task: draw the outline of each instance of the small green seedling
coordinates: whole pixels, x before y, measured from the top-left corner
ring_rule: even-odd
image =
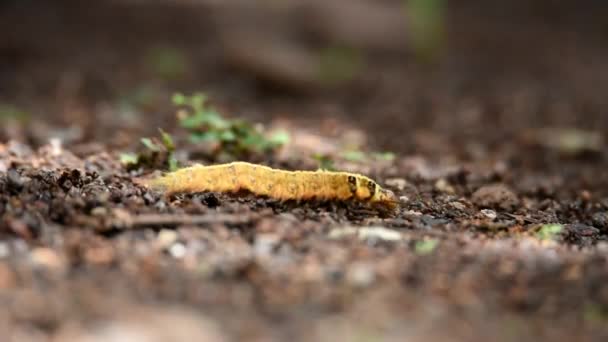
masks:
[[[435,250],[439,243],[439,240],[432,238],[428,239],[421,240],[416,242],[414,249],[416,253],[417,254],[422,255],[426,255],[431,253]]]
[[[330,156],[323,154],[317,153],[312,155],[312,158],[316,160],[318,164],[318,170],[336,171],[336,166],[335,168],[334,162]]]
[[[156,138],[142,138],[140,142],[144,145],[145,150],[138,154],[130,153],[124,153],[120,155],[120,162],[129,169],[134,169],[141,166],[152,167],[161,166],[166,167],[171,171],[177,170],[179,167],[177,160],[174,155],[175,145],[171,136],[160,128],[160,139]]]
[[[541,240],[554,240],[560,235],[563,230],[563,226],[559,224],[545,224],[540,227],[536,234],[536,237]]]
[[[346,150],[341,153],[341,157],[348,161],[355,162],[362,162],[366,160],[368,156],[365,152],[358,150]]]
[[[210,142],[219,144],[215,152],[228,154],[236,159],[252,153],[265,153],[274,151],[289,142],[290,138],[288,132],[280,131],[269,135],[265,134],[259,127],[247,121],[236,119],[228,119],[223,116],[214,108],[207,104],[207,98],[203,93],[198,93],[191,96],[187,96],[177,93],[172,98],[174,105],[186,108],[178,114],[179,125],[189,131],[190,141],[194,143]]]

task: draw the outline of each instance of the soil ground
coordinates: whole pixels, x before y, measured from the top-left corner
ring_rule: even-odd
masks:
[[[0,5],[0,102],[2,106],[0,158],[0,341],[269,341],[359,341],[608,340],[608,162],[605,137],[608,127],[608,45],[607,6],[595,0],[569,4],[546,1],[494,2],[464,0],[447,8],[446,41],[437,59],[420,61],[400,33],[363,34],[389,25],[391,1],[375,2],[362,18],[344,9],[327,21],[332,5],[345,6],[341,1],[309,2],[310,7],[253,12],[241,2],[218,10],[216,3],[111,1],[85,5],[77,1],[9,1]],[[302,146],[336,151],[346,141],[366,151],[392,151],[395,159],[338,160],[336,166],[369,175],[401,197],[399,211],[387,216],[345,203],[282,203],[258,197],[205,193],[167,197],[138,185],[135,180],[152,169],[127,170],[120,162],[121,153],[136,150],[141,137],[154,135],[159,126],[176,136],[180,162],[216,162],[200,155],[176,126],[175,111],[169,100],[172,93],[202,90],[227,115],[288,129]],[[323,84],[310,74],[308,52],[337,40],[349,42],[364,53],[367,64],[356,79],[336,86]],[[304,154],[281,154],[251,160],[275,167],[296,169],[316,167]],[[155,62],[154,51],[168,47],[180,53],[166,64]]]

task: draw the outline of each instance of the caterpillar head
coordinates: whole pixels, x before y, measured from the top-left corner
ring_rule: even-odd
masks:
[[[349,182],[353,183],[355,191],[354,192],[354,196],[359,200],[369,202],[373,204],[393,208],[397,207],[399,200],[395,194],[391,190],[384,189],[372,180],[366,177],[360,176],[357,177],[349,178]]]

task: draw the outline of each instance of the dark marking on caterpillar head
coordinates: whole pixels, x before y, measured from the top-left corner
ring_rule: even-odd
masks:
[[[352,195],[355,196],[356,196],[358,186],[357,185],[357,179],[355,176],[349,175],[347,179],[348,181],[349,189]]]
[[[368,200],[373,199],[376,193],[377,185],[376,183],[372,181],[368,181],[367,186],[368,192],[369,190],[369,195]]]

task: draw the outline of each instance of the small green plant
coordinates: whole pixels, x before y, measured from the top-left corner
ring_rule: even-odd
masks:
[[[439,243],[439,240],[432,238],[428,239],[421,240],[416,242],[414,249],[416,254],[422,255],[426,255],[431,253],[435,250]]]
[[[373,152],[372,155],[374,158],[378,160],[391,161],[395,160],[396,155],[392,152]]]
[[[383,161],[393,161],[395,158],[395,154],[391,152],[366,152],[356,149],[351,150],[346,150],[341,152],[340,155],[343,158],[348,161],[354,162]]]
[[[267,136],[260,128],[247,121],[236,119],[228,119],[224,117],[214,108],[208,105],[206,95],[199,93],[189,96],[177,93],[172,98],[174,104],[185,108],[178,117],[180,126],[189,131],[190,141],[194,143],[207,142],[218,143],[217,152],[226,153],[236,158],[253,153],[266,153],[274,150],[289,142],[290,138],[288,132],[280,131]]]
[[[316,160],[318,164],[318,170],[336,171],[335,167],[334,162],[330,156],[323,154],[317,153],[312,155],[312,158]]]
[[[395,156],[392,152],[365,152],[357,149],[343,150],[336,156],[326,154],[316,153],[311,156],[318,164],[318,169],[333,171],[337,170],[334,160],[336,159],[342,159],[350,162],[361,163],[380,161],[390,161],[394,160]]]
[[[414,247],[415,253],[420,255],[424,255],[432,253],[435,250],[439,243],[439,240],[434,238],[427,238],[429,239],[425,239],[417,241]]]
[[[348,161],[355,162],[361,162],[367,159],[368,155],[364,152],[359,150],[348,150],[341,152],[341,157]]]
[[[541,226],[538,230],[536,234],[536,237],[541,240],[554,240],[560,235],[563,230],[563,226],[559,224],[546,224]]]
[[[171,135],[159,128],[160,135],[160,139],[155,137],[151,138],[146,137],[141,139],[141,142],[145,148],[145,150],[138,154],[130,153],[124,153],[120,155],[120,162],[129,169],[134,169],[141,166],[154,167],[160,166],[168,168],[171,172],[177,170],[179,167],[177,160],[174,155],[175,145],[171,136]]]

